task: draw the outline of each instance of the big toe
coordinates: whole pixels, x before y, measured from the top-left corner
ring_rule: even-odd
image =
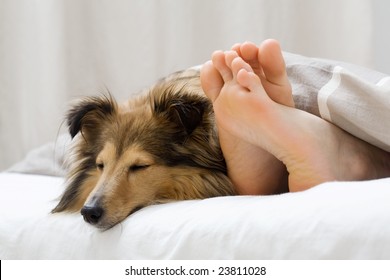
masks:
[[[213,102],[215,101],[219,94],[224,84],[224,82],[218,70],[216,69],[211,61],[207,61],[202,67],[200,73],[200,77],[201,83],[203,90],[208,98]]]
[[[265,89],[271,98],[276,102],[290,107],[294,107],[294,101],[292,95],[292,91],[290,82],[287,75],[285,62],[282,53],[279,43],[276,40],[270,39],[265,41],[260,45],[259,50],[259,61],[261,65],[263,72],[263,77],[266,79],[263,85]]]
[[[268,39],[261,44],[259,48],[259,56],[258,60],[259,60],[263,69],[266,79],[273,84],[283,86],[288,85],[289,83],[286,71],[286,67],[280,46],[277,41],[272,39]]]

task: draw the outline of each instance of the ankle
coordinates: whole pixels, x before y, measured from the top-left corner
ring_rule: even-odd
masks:
[[[382,178],[390,176],[390,153],[388,153],[367,143],[362,144],[363,148],[354,151],[354,154],[349,157],[347,162],[345,166],[349,172],[347,179],[352,180],[368,180]]]
[[[370,178],[373,174],[373,170],[372,166],[369,165],[367,160],[367,156],[362,153],[358,153],[353,156],[352,156],[348,159],[348,163],[345,165],[347,170],[349,174],[348,173],[343,176],[345,176],[347,180],[366,180]]]

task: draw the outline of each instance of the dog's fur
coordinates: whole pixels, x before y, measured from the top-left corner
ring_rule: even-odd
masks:
[[[148,205],[177,200],[197,199],[234,194],[233,186],[227,176],[226,165],[219,145],[211,104],[201,89],[198,71],[188,70],[173,75],[163,80],[143,94],[119,106],[111,96],[91,97],[81,100],[68,112],[67,119],[70,135],[74,138],[73,157],[67,181],[67,187],[53,213],[65,211],[81,211],[86,221],[102,229],[107,229],[118,223],[137,210]]]

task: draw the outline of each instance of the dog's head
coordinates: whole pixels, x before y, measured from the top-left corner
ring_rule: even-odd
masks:
[[[67,119],[70,133],[75,142],[73,153],[74,161],[71,165],[67,187],[59,203],[52,212],[71,211],[80,211],[86,222],[103,229],[108,229],[139,209],[148,205],[175,200],[198,199],[233,194],[233,188],[226,175],[226,166],[219,146],[214,124],[212,106],[206,97],[192,87],[191,78],[182,80],[164,81],[151,89],[147,94],[132,100],[120,107],[111,96],[86,98],[77,104],[69,111]]]

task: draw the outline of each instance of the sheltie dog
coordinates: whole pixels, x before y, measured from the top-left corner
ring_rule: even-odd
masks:
[[[201,89],[198,70],[187,70],[172,75],[160,81],[154,86],[123,104],[118,104],[111,95],[84,98],[72,107],[67,114],[67,120],[69,131],[74,143],[71,150],[72,154],[66,188],[58,204],[51,212],[55,213],[65,211],[73,212],[80,211],[85,221],[101,229],[109,229],[136,211],[149,205],[181,200],[198,199],[235,194],[231,181],[227,177],[226,165],[218,140],[212,105]]]

